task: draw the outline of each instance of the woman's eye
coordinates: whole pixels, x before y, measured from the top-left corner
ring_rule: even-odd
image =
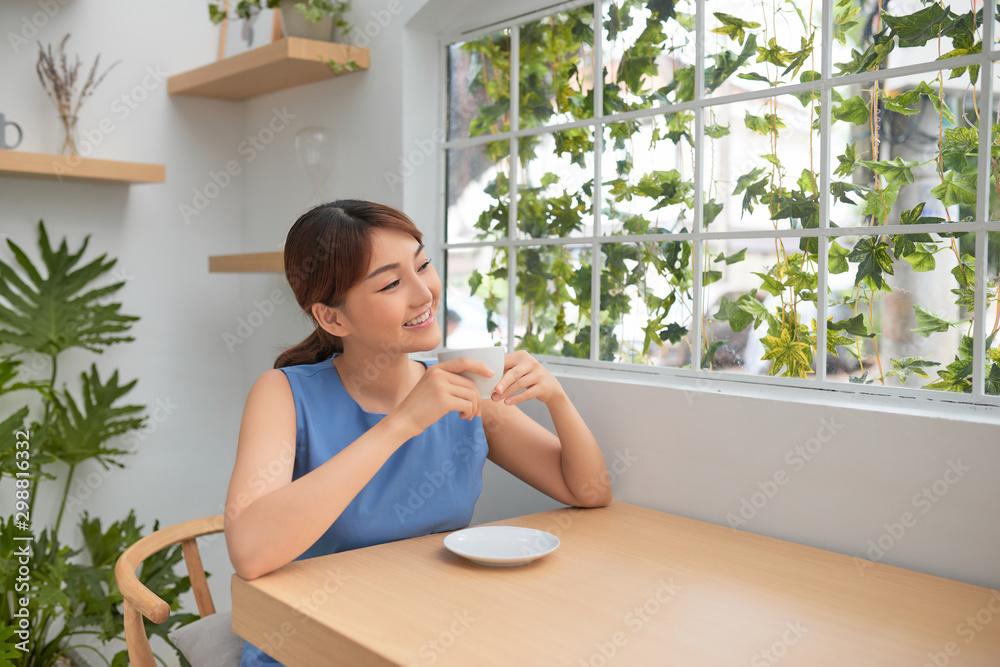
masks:
[[[400,280],[396,280],[391,283],[387,285],[379,291],[387,291],[395,287],[399,284]]]
[[[422,271],[429,267],[432,261],[428,260],[427,260],[419,267],[418,271]]]

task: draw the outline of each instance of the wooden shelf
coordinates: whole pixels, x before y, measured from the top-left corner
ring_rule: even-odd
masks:
[[[283,273],[283,253],[279,251],[270,252],[226,255],[209,256],[209,272],[276,272]]]
[[[369,68],[369,50],[344,44],[291,37],[287,37],[250,51],[226,58],[200,68],[176,75],[168,78],[168,94],[235,100],[241,100],[337,76],[325,62],[330,59],[343,66],[352,60],[362,69]]]
[[[0,176],[80,182],[118,184],[147,183],[161,183],[165,181],[165,167],[161,165],[103,160],[47,154],[34,153],[12,150],[0,150]]]

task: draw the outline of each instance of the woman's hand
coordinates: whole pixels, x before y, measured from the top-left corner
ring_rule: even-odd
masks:
[[[389,416],[401,421],[413,435],[417,435],[449,412],[456,411],[460,413],[461,418],[470,420],[481,414],[479,391],[473,381],[458,374],[464,372],[471,372],[491,378],[493,371],[484,363],[462,357],[429,366],[411,391]]]
[[[491,398],[495,402],[502,401],[508,405],[515,405],[534,398],[547,404],[554,399],[565,396],[563,389],[558,381],[547,369],[527,352],[521,350],[506,355],[503,376],[497,385]]]

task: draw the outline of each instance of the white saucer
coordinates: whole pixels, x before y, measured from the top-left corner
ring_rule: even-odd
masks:
[[[546,532],[529,528],[509,526],[483,526],[459,530],[444,537],[444,546],[455,554],[485,565],[496,566],[513,566],[531,562],[552,552],[559,547],[561,541],[555,536]]]

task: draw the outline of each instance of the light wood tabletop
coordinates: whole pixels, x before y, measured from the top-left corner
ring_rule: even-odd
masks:
[[[1000,592],[614,501],[608,508],[554,510],[489,524],[522,526],[551,532],[561,540],[559,549],[527,565],[499,568],[476,564],[445,549],[441,533],[292,563],[253,582],[232,578],[233,630],[289,667],[325,665],[376,666],[496,666],[640,667],[644,666],[859,667],[997,667],[1000,663]]]

